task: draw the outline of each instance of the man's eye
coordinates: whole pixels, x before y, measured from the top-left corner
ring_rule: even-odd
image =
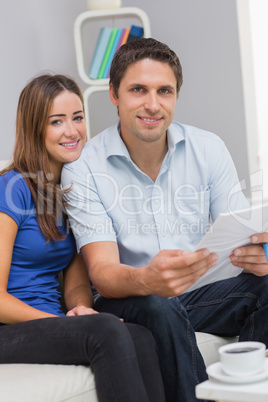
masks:
[[[135,88],[133,88],[133,91],[136,92],[142,92],[143,90],[143,88],[139,87]]]
[[[164,94],[168,94],[170,91],[168,89],[164,88],[159,91]]]

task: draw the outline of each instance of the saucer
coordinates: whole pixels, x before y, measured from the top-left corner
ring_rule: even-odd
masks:
[[[222,369],[221,363],[219,362],[213,364],[208,367],[207,368],[207,373],[210,377],[219,381],[231,384],[237,384],[250,383],[260,381],[265,379],[268,378],[268,358],[267,360],[266,358],[265,363],[263,370],[258,373],[254,375],[248,376],[238,377],[227,375]]]

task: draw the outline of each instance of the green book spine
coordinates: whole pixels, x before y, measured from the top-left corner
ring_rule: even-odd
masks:
[[[106,65],[108,61],[111,50],[113,46],[113,44],[115,40],[118,29],[119,28],[113,28],[111,34],[106,50],[102,61],[98,75],[98,79],[101,79],[104,73]]]

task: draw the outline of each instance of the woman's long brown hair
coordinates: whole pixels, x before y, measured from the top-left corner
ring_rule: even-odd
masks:
[[[18,104],[16,123],[16,139],[13,154],[13,161],[8,167],[0,172],[0,176],[13,169],[21,173],[27,184],[31,192],[36,208],[37,220],[41,230],[47,241],[51,240],[63,240],[65,237],[60,231],[57,225],[57,219],[63,206],[63,195],[67,190],[61,190],[59,186],[54,182],[50,171],[48,154],[45,145],[45,135],[48,122],[48,118],[54,98],[62,92],[66,90],[75,93],[80,99],[84,108],[83,96],[79,87],[71,78],[58,74],[54,75],[50,74],[46,74],[37,77],[31,80],[21,93]]]

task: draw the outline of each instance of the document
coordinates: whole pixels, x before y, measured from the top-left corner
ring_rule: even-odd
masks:
[[[218,254],[218,261],[215,267],[212,268],[192,286],[186,291],[190,291],[210,283],[231,277],[237,276],[243,270],[234,266],[233,266],[229,258],[235,248],[251,244],[250,237],[255,234],[268,231],[268,204],[260,204],[256,205],[252,205],[250,208],[230,213],[226,213],[220,214],[211,227],[210,230],[203,238],[196,248],[196,250],[207,248],[210,252],[214,252]]]

